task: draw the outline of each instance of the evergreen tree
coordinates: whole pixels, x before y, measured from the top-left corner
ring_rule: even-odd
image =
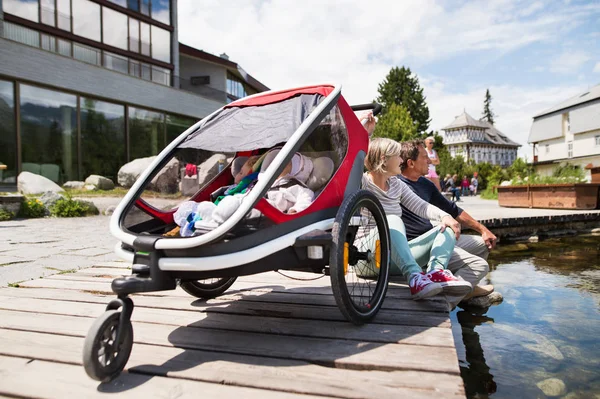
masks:
[[[398,104],[392,103],[385,114],[380,116],[372,137],[383,137],[392,139],[396,141],[407,141],[418,137],[416,127],[407,109],[403,106]]]
[[[486,121],[493,125],[494,123],[494,117],[496,116],[493,111],[492,112],[491,105],[492,97],[488,89],[487,88],[484,101],[484,106],[481,120]]]
[[[376,101],[384,106],[382,116],[388,112],[393,104],[398,104],[403,106],[408,112],[419,135],[425,135],[430,123],[429,109],[426,103],[424,95],[417,76],[412,74],[411,70],[406,67],[394,67],[390,71],[382,83],[379,84],[378,90],[379,96]]]

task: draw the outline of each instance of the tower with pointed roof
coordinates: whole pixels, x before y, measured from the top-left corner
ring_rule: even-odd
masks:
[[[511,140],[505,135],[488,122],[477,120],[469,115],[465,110],[461,115],[457,116],[451,124],[443,128],[444,134],[444,143],[447,147],[452,157],[460,155],[467,161],[473,159],[476,163],[483,162],[487,162],[505,167],[507,167],[515,161],[518,149],[521,145]]]

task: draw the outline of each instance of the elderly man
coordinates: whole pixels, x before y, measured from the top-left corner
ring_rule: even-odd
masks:
[[[401,157],[402,161],[400,178],[421,198],[433,205],[448,213],[465,227],[476,231],[482,236],[466,235],[461,235],[457,242],[448,266],[455,276],[460,276],[474,287],[473,292],[466,298],[484,296],[493,292],[493,285],[478,286],[478,282],[489,272],[489,266],[486,260],[490,249],[494,248],[497,239],[495,235],[454,203],[446,199],[438,190],[432,182],[424,177],[428,172],[428,167],[431,162],[422,141],[417,140],[402,143]],[[403,207],[402,212],[402,219],[406,227],[406,234],[409,241],[428,231],[433,227],[430,221],[416,215]]]

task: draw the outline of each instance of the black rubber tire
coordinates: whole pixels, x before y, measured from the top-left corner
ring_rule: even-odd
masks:
[[[203,299],[209,299],[217,297],[225,292],[236,281],[237,277],[226,277],[218,279],[216,282],[210,283],[206,283],[207,280],[185,281],[180,283],[181,288],[190,295]]]
[[[383,208],[374,194],[365,190],[360,190],[345,199],[336,216],[332,231],[332,244],[330,252],[330,272],[332,288],[335,300],[340,310],[347,320],[357,325],[366,323],[373,319],[383,304],[388,285],[390,264],[389,255],[390,242],[388,225]],[[356,278],[363,280],[369,285],[369,293],[371,293],[370,287],[374,282],[375,288],[366,303],[355,303],[353,296],[349,291],[344,268],[344,243],[348,241],[351,247],[354,243],[354,237],[349,226],[351,219],[362,208],[366,208],[372,215],[378,230],[381,254],[379,273],[371,278],[362,278],[356,274]]]
[[[125,330],[123,332],[116,357],[108,364],[102,364],[100,352],[103,348],[102,342],[109,339],[109,337],[115,338],[118,327],[121,314],[121,310],[109,310],[99,317],[92,325],[85,339],[83,351],[83,362],[84,368],[89,377],[95,380],[103,382],[109,382],[118,376],[124,368],[130,356],[133,344],[133,329],[130,319],[125,324]]]

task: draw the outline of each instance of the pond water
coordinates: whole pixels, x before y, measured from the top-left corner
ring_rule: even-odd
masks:
[[[504,302],[485,310],[455,308],[451,315],[454,337],[467,396],[471,398],[531,398],[562,397],[570,399],[600,398],[600,236],[578,236],[544,241],[533,244],[517,244],[498,247],[489,259],[491,271],[487,278],[504,297]]]

